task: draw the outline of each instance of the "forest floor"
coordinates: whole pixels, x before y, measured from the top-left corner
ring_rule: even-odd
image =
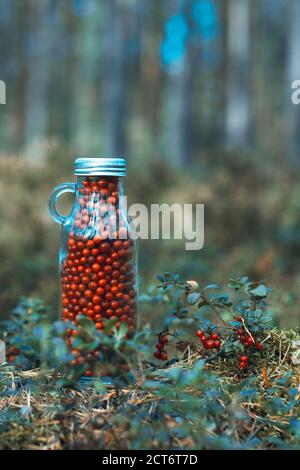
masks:
[[[274,448],[299,448],[300,440],[299,408],[300,392],[300,355],[299,351],[300,337],[296,333],[272,330],[268,364],[251,368],[241,376],[231,364],[220,360],[199,368],[199,357],[194,353],[181,362],[165,368],[146,371],[136,385],[120,389],[109,388],[99,389],[91,382],[80,383],[70,388],[60,388],[50,372],[37,370],[22,371],[13,366],[3,365],[0,369],[0,449],[129,449],[144,448],[151,449]]]

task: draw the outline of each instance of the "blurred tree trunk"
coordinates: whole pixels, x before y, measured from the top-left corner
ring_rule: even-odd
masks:
[[[85,0],[80,19],[80,24],[76,32],[74,49],[75,55],[74,77],[72,78],[73,96],[72,137],[76,153],[83,153],[84,155],[96,153],[98,154],[101,141],[101,124],[99,108],[100,104],[98,85],[101,56],[101,47],[100,34],[102,22],[102,2],[98,2],[93,0]]]
[[[102,64],[102,92],[103,110],[106,136],[105,137],[105,155],[112,157],[124,154],[126,150],[125,125],[125,96],[127,91],[125,88],[125,70],[126,50],[125,23],[126,9],[128,2],[127,0],[104,0],[102,3],[104,11],[104,18],[102,32],[102,43],[103,47]]]
[[[28,5],[29,10],[29,25],[30,29],[28,35],[28,56],[27,83],[26,92],[25,131],[25,155],[28,160],[35,162],[45,156],[48,125],[48,87],[50,80],[50,67],[49,52],[51,48],[51,39],[53,32],[49,18],[52,5],[52,0],[45,0],[38,2],[31,1]]]
[[[52,26],[55,31],[52,48],[52,62],[48,101],[52,106],[48,105],[48,131],[50,138],[53,136],[60,141],[65,142],[69,140],[71,128],[72,104],[73,81],[76,76],[74,65],[74,53],[73,45],[75,41],[74,26],[69,19],[72,19],[72,11],[66,2],[55,2],[53,11]]]
[[[300,105],[295,105],[291,103],[291,96],[292,92],[291,87],[293,81],[300,79],[300,49],[299,51],[300,43],[300,0],[288,0],[288,19],[287,23],[288,29],[287,60],[287,81],[286,90],[288,95],[286,100],[289,104],[288,112],[289,112],[291,126],[290,131],[290,143],[291,161],[292,165],[299,167],[300,165]]]
[[[157,135],[161,135],[161,114],[164,92],[162,85],[162,81],[163,71],[160,63],[157,59],[157,51],[161,42],[161,32],[163,28],[164,12],[161,4],[154,2],[145,2],[143,5],[143,25],[141,37],[141,51],[140,61],[141,63],[139,81],[139,106],[140,110],[139,123],[143,125],[144,129],[144,141],[146,141],[146,145],[143,144],[144,148],[148,155],[148,158],[153,158],[153,154],[157,151]]]
[[[20,72],[23,54],[20,54],[19,46],[22,41],[23,28],[25,22],[22,23],[22,27],[14,32],[11,26],[16,16],[24,13],[22,5],[16,8],[16,2],[8,2],[5,0],[0,0],[0,30],[1,34],[0,43],[1,71],[0,79],[4,81],[6,85],[7,99],[5,108],[5,112],[0,113],[0,136],[2,148],[13,148],[18,146],[15,144],[20,142],[20,132],[21,128],[18,111],[14,107],[18,101],[15,97],[19,98],[18,82],[15,78],[19,76],[16,71]],[[16,41],[16,34],[18,39],[20,41]],[[9,98],[14,96],[14,100]]]
[[[167,79],[167,85],[166,124],[167,129],[166,142],[166,151],[174,165],[179,167],[190,161],[192,142],[191,144],[192,108],[192,74],[191,51],[187,50],[183,62],[182,69],[175,74],[169,75]]]
[[[247,0],[229,0],[228,5],[227,32],[227,85],[225,116],[225,136],[226,142],[229,147],[248,146],[250,139],[250,120],[249,87],[250,35],[250,2]]]
[[[187,35],[185,46],[185,53],[181,63],[177,70],[168,72],[166,84],[166,96],[165,115],[164,120],[166,128],[165,139],[165,151],[174,165],[179,167],[190,161],[192,144],[191,142],[192,110],[192,73],[194,65],[192,59],[192,48]],[[166,5],[168,17],[179,14],[185,15],[188,4],[185,0],[169,0]]]
[[[30,20],[30,16],[28,12],[28,7],[25,3],[15,2],[14,0],[13,5],[15,7],[18,18],[22,18],[19,28],[13,29],[9,26],[12,24],[8,21],[8,26],[13,35],[13,39],[10,43],[13,50],[13,54],[11,48],[7,48],[11,56],[16,61],[13,75],[15,83],[13,104],[14,102],[14,125],[9,127],[12,131],[12,135],[10,136],[11,148],[19,150],[20,148],[24,148],[26,133],[25,135],[26,105],[26,101],[27,67],[27,57],[26,42],[29,28],[27,27]]]

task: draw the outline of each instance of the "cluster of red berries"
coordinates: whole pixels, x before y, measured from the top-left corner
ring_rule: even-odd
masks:
[[[154,352],[154,357],[160,360],[164,361],[168,360],[168,355],[164,348],[168,342],[168,339],[166,335],[161,335],[159,338],[158,342],[156,345],[157,352]]]
[[[197,337],[199,338],[202,343],[203,347],[206,349],[219,349],[221,345],[220,336],[216,333],[211,333],[210,335],[206,335],[203,331],[204,330],[199,329],[196,333]]]
[[[85,374],[86,376],[91,377],[93,374],[94,363],[97,358],[99,357],[100,353],[100,352],[96,350],[90,353],[86,354],[83,353],[77,349],[73,349],[71,352],[74,357],[70,364],[72,366],[83,365],[84,363],[87,367]]]
[[[105,356],[105,354],[110,352],[102,346],[101,351],[97,349],[93,351],[88,353],[81,351],[77,349],[72,349],[71,352],[74,358],[70,363],[71,366],[86,365],[85,376],[90,377],[97,374],[97,369],[101,375],[104,373],[110,375],[108,368],[112,370],[115,368],[118,374],[121,372],[128,372],[129,368],[128,364],[117,357]],[[108,360],[108,364],[104,364],[103,357],[109,358]],[[100,354],[103,353],[101,362],[99,362]]]
[[[75,218],[73,225],[74,232],[79,233],[86,236],[91,234],[98,239],[103,239],[108,238],[113,239],[124,238],[127,234],[127,221],[125,216],[119,208],[119,199],[118,178],[114,177],[94,177],[82,179],[78,191],[78,197]]]
[[[20,350],[18,348],[11,346],[9,346],[7,352],[7,361],[11,363],[14,362],[17,357],[20,353]]]
[[[79,197],[75,219],[69,235],[67,253],[62,263],[61,274],[62,302],[62,314],[63,320],[72,321],[76,327],[76,319],[78,315],[84,315],[92,319],[100,332],[104,331],[106,319],[114,319],[116,328],[120,327],[121,323],[126,323],[129,333],[134,331],[136,319],[136,304],[135,271],[132,246],[134,242],[129,238],[124,238],[126,228],[124,222],[116,220],[118,213],[118,190],[117,177],[94,177],[92,178],[85,178],[79,188]],[[72,346],[72,336],[77,335],[79,331],[75,328],[67,330],[68,340],[68,346]],[[75,361],[77,365],[90,358],[83,358],[75,351]],[[115,229],[115,233],[108,233],[107,228],[113,216],[115,225],[111,224]],[[86,375],[91,375],[88,368]],[[98,352],[96,350],[93,354],[97,356]]]
[[[235,319],[242,324],[237,330],[237,335],[239,336],[239,340],[241,344],[242,344],[244,348],[249,348],[254,346],[257,350],[263,350],[264,346],[261,342],[257,341],[255,337],[252,332],[248,329],[248,332],[246,329],[244,325],[243,318],[242,316],[239,316]],[[247,355],[244,355],[240,357],[240,363],[239,365],[241,369],[244,369],[248,367],[248,359],[249,359]]]
[[[252,332],[248,329],[248,333],[243,325],[237,329],[237,334],[239,337],[240,342],[246,349],[254,345],[257,350],[261,350],[264,349],[264,345],[260,342],[256,340]],[[243,320],[241,316],[239,316],[235,318],[238,322],[242,323]]]
[[[243,369],[247,368],[248,364],[248,356],[244,355],[242,356],[240,356],[240,368]]]

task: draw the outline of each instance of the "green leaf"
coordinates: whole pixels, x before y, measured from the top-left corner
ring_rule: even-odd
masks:
[[[214,289],[219,289],[220,287],[220,285],[216,284],[210,284],[206,286],[205,286],[203,290]]]
[[[77,336],[74,338],[73,345],[74,349],[78,349],[82,351],[89,352],[93,351],[94,350],[99,346],[100,342],[101,341],[97,338],[94,339],[90,341],[86,341],[86,339],[82,339],[81,337]]]
[[[267,293],[267,288],[262,284],[257,287],[253,289],[250,289],[249,292],[252,295],[256,297],[260,297],[261,298],[266,297]]]
[[[105,335],[109,334],[109,333],[112,329],[114,326],[119,320],[118,318],[114,319],[111,319],[107,321],[106,322],[104,328],[104,333]]]
[[[92,334],[94,333],[96,329],[94,324],[92,320],[84,316],[80,316],[82,317],[79,317],[77,323],[79,327],[80,327],[86,332],[90,334]]]
[[[199,293],[191,293],[189,294],[188,294],[187,298],[187,302],[189,305],[193,305],[197,303],[200,299],[201,298],[201,294]]]
[[[54,355],[59,362],[68,362],[71,358],[66,345],[65,341],[61,338],[55,338],[52,340],[52,344],[54,349]]]

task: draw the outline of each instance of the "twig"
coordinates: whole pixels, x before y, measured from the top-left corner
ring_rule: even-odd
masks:
[[[241,321],[242,319],[242,323],[246,332],[247,332],[251,339],[252,339],[253,343],[255,343],[255,341],[251,333],[247,327],[243,318],[242,316]]]
[[[267,335],[267,337],[261,341],[261,345],[262,344],[267,341],[267,340],[271,338],[271,335]]]

